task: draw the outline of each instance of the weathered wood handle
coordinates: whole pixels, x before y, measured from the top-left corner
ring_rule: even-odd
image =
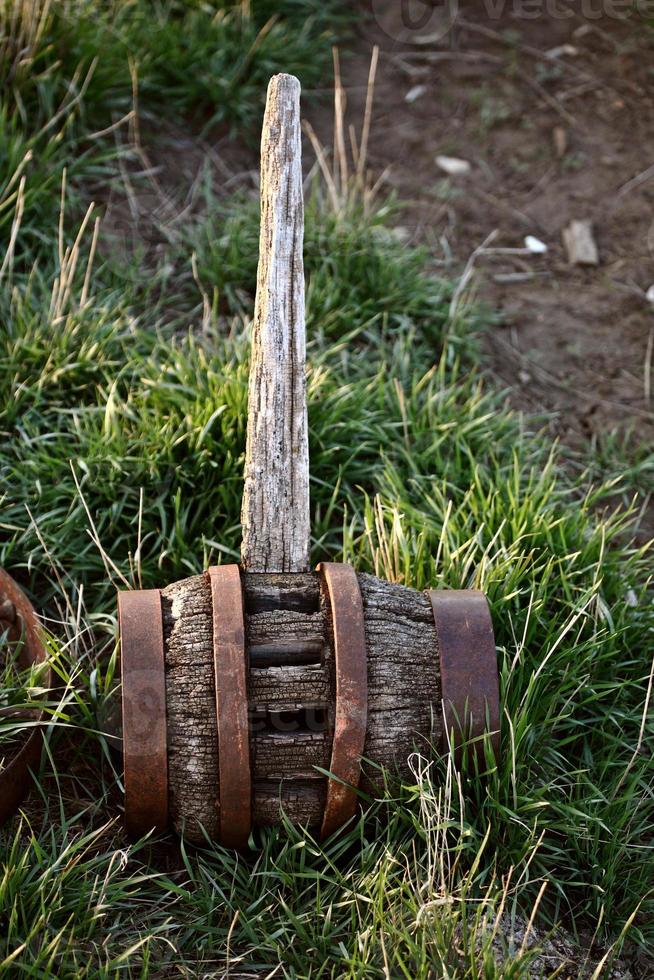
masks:
[[[245,570],[253,572],[306,572],[309,568],[310,527],[308,442],[306,396],[303,249],[304,218],[301,163],[300,82],[292,75],[278,74],[269,83],[261,143],[261,209],[260,248],[252,343],[244,494],[242,508],[242,563]]]

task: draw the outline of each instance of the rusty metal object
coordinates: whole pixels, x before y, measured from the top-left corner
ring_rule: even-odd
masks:
[[[251,826],[252,795],[250,758],[244,613],[240,571],[237,565],[211,566],[207,572],[210,581],[213,613],[213,641],[219,762],[219,810],[220,842],[227,847],[243,849],[247,844]]]
[[[496,761],[499,757],[500,743],[500,712],[498,666],[492,622],[487,600],[482,592],[474,590],[428,590],[435,621],[439,647],[442,699],[445,725],[443,750],[447,750],[451,742],[456,764],[460,765],[467,742],[480,768],[485,764],[483,735],[489,732],[491,745]]]
[[[164,654],[161,594],[159,590],[121,591],[118,596],[121,654],[124,780],[125,792],[125,823],[129,838],[136,839],[152,830],[163,831],[168,827],[168,767]]]
[[[368,701],[367,662],[363,605],[357,577],[353,568],[347,564],[323,563],[317,567],[326,587],[330,603],[334,645],[336,682],[335,723],[330,768],[333,777],[328,781],[326,802],[320,836],[327,838],[351,818],[356,811],[358,787],[367,726]]]
[[[0,569],[0,632],[7,631],[9,640],[16,643],[23,639],[23,645],[19,655],[19,663],[26,669],[36,664],[46,662],[47,656],[42,639],[42,631],[34,609],[22,590],[4,570]],[[31,785],[30,772],[38,767],[40,761],[43,736],[42,727],[46,720],[46,712],[35,709],[16,708],[3,709],[2,716],[29,717],[35,724],[21,748],[0,773],[0,824],[16,812]],[[54,676],[51,666],[47,672],[44,685],[48,690],[54,686]]]

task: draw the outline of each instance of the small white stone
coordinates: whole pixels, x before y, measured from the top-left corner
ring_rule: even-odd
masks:
[[[427,86],[423,84],[418,84],[409,89],[405,96],[405,101],[410,104],[422,97],[428,90]]]
[[[533,254],[545,254],[548,250],[547,244],[532,235],[525,236],[524,243],[525,247]]]
[[[578,55],[579,51],[575,46],[568,43],[550,49],[545,53],[547,58],[556,59],[565,56],[574,57]]]
[[[653,284],[647,289],[646,293],[646,297],[649,302],[653,304],[654,304],[654,284]]]
[[[471,170],[471,165],[468,160],[442,155],[438,155],[435,160],[438,167],[450,176],[463,176],[469,174]]]
[[[626,594],[626,605],[633,608],[638,606],[638,601],[636,593],[633,589],[629,589]]]

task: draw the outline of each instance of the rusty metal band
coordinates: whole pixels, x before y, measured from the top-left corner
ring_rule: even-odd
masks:
[[[358,788],[367,727],[368,703],[367,660],[363,604],[357,576],[353,568],[347,564],[321,563],[318,569],[326,588],[331,608],[336,680],[335,719],[330,768],[333,777],[328,780],[326,802],[321,831],[322,838],[329,837],[355,814]]]
[[[131,839],[138,839],[152,830],[163,831],[168,827],[168,765],[165,666],[161,596],[159,589],[118,592],[118,603],[121,655],[123,749],[126,829]]]
[[[495,759],[499,759],[500,739],[500,709],[498,667],[493,627],[487,599],[482,592],[474,590],[428,590],[428,595],[433,611],[438,642],[444,723],[443,751],[452,745],[456,765],[461,763],[466,743],[470,743],[471,755],[475,756],[480,767],[485,763],[483,734],[488,733]]]
[[[12,708],[1,711],[2,717],[29,718],[33,726],[29,735],[20,749],[0,771],[0,823],[4,822],[16,812],[31,786],[30,772],[38,768],[40,761],[46,712],[35,709],[22,710]],[[7,632],[10,643],[24,642],[18,656],[20,665],[24,670],[48,660],[42,637],[42,630],[33,607],[18,585],[4,570],[0,568],[0,632]],[[42,685],[49,690],[54,686],[54,671],[49,666]]]
[[[211,566],[207,572],[210,581],[213,613],[213,638],[219,766],[219,826],[220,842],[225,846],[240,850],[246,847],[251,827],[252,800],[244,613],[240,570],[237,565]]]

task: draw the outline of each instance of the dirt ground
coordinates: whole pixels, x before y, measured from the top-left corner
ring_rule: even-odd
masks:
[[[572,448],[618,428],[646,446],[654,434],[654,404],[650,382],[654,345],[654,302],[646,294],[654,282],[654,17],[617,15],[618,0],[545,0],[445,0],[434,0],[363,0],[354,42],[343,46],[342,77],[347,99],[347,121],[360,133],[373,45],[380,46],[367,165],[374,176],[380,176],[380,195],[392,191],[407,204],[397,222],[405,240],[426,242],[431,248],[434,273],[455,277],[472,272],[469,284],[489,310],[500,312],[485,335],[486,362],[517,408],[547,413],[552,431]],[[143,134],[157,182],[109,201],[104,229],[156,250],[193,210],[203,168],[208,159],[223,193],[257,184],[258,149],[217,133],[204,140],[176,125]],[[587,268],[569,265],[561,234],[572,218],[591,220],[599,251],[599,266]],[[333,145],[332,76],[325,78],[322,105],[305,102],[304,112],[326,147]],[[471,167],[465,176],[448,176],[435,161],[443,155],[465,160]],[[548,247],[543,255],[525,250],[525,236],[534,236]],[[307,169],[316,158],[307,139],[304,158]]]
[[[369,155],[371,170],[385,174],[384,188],[411,202],[402,219],[408,236],[431,244],[435,272],[458,276],[473,259],[477,297],[501,314],[501,323],[487,332],[486,349],[489,364],[519,408],[555,413],[551,425],[570,444],[615,428],[632,429],[638,441],[649,440],[654,430],[654,411],[649,382],[654,336],[654,305],[645,294],[654,281],[654,28],[645,27],[642,19],[617,19],[609,1],[606,14],[598,16],[601,4],[570,4],[570,17],[550,15],[536,3],[463,2],[455,18],[433,3],[375,0],[367,5],[373,16],[360,22],[354,55],[344,60],[342,68],[350,122],[361,121],[372,46],[380,47]],[[599,266],[586,268],[569,265],[561,234],[571,219],[591,219],[599,251]],[[470,163],[468,175],[449,177],[435,162],[439,154],[459,158]],[[528,234],[548,245],[546,254],[507,254],[504,249],[524,250]],[[527,20],[523,12],[537,7],[537,15]],[[327,128],[319,113],[317,128]]]

